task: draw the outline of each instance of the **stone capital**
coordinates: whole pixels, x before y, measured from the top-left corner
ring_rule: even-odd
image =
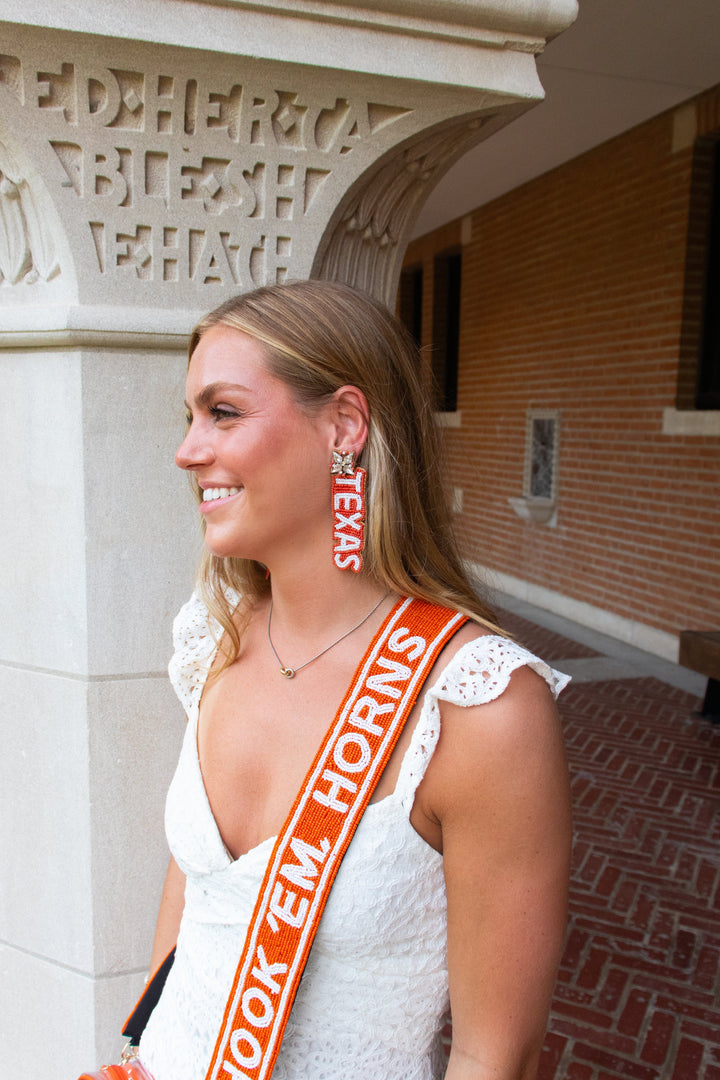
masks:
[[[5,309],[0,343],[22,345],[38,333],[56,342],[116,342],[118,335],[176,343],[196,318],[231,294],[265,283],[312,276],[340,278],[392,303],[406,240],[428,192],[459,156],[537,101],[542,94],[533,59],[546,36],[572,17],[574,0],[539,5],[429,0],[411,6],[404,0],[346,8],[322,0],[240,3],[236,0],[203,5],[183,0],[151,0],[136,9],[97,2],[81,13],[86,31],[101,23],[106,37],[73,31],[71,13],[63,7],[61,31],[29,25],[53,12],[30,0],[21,17],[26,25],[5,23],[0,61],[0,307]],[[162,44],[154,42],[164,12]],[[443,61],[432,65],[432,49]]]
[[[577,15],[577,0],[361,0],[347,5],[331,0],[143,0],[142,4],[117,5],[116,0],[94,0],[93,5],[57,5],[44,0],[24,0],[21,7],[8,0],[0,0],[0,19],[27,25],[200,49],[387,76],[487,88],[498,79],[513,78],[513,53],[538,54],[546,42],[569,26]]]

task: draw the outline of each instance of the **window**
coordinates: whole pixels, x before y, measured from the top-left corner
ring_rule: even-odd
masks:
[[[457,406],[461,279],[461,253],[459,249],[452,249],[436,256],[434,260],[433,303],[433,341],[432,368],[436,397],[436,409],[441,412],[456,412]]]
[[[414,266],[401,270],[398,310],[400,319],[413,337],[419,348],[422,343],[422,311],[423,289],[423,271],[422,266]]]
[[[554,412],[541,412],[530,409],[527,424],[524,493],[526,497],[554,500],[556,491],[556,443],[558,414]]]
[[[557,522],[557,470],[560,412],[556,410],[529,409],[527,413],[523,487],[523,496],[511,497],[507,500],[517,515],[526,521],[553,527]]]
[[[710,198],[703,300],[701,337],[695,405],[697,409],[720,409],[720,141],[715,141],[712,147],[710,182]]]
[[[682,419],[680,426],[685,434],[689,422],[706,424],[720,418],[712,417],[711,410],[720,411],[720,131],[697,139],[694,146],[687,234],[682,322],[679,353],[678,382],[676,404],[678,415],[669,418],[670,426],[665,425],[666,433],[672,434]],[[689,414],[704,412],[693,419]]]

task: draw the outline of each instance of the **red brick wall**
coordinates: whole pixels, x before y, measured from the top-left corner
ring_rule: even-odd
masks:
[[[446,431],[452,480],[464,489],[464,509],[460,517],[470,556],[479,563],[667,632],[720,626],[720,436],[671,436],[662,434],[663,410],[677,401],[692,162],[691,147],[672,153],[673,112],[661,116],[473,212],[471,240],[464,246],[459,388],[462,428]],[[507,498],[522,495],[527,407],[561,409],[556,527],[524,522],[512,511]],[[405,265],[425,264],[424,342],[431,342],[432,254],[459,241],[459,221],[411,243]],[[698,99],[698,135],[720,128],[720,90]]]

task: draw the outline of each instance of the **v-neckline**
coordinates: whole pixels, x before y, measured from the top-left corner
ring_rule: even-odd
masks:
[[[202,769],[199,744],[199,729],[201,704],[207,682],[217,658],[224,634],[213,643],[214,644],[207,656],[202,679],[196,686],[196,694],[193,701],[193,714],[188,716],[189,726],[192,732],[193,760],[202,794],[202,799],[219,845],[227,857],[228,866],[234,866],[264,847],[275,843],[281,833],[277,833],[258,842],[237,857],[233,856],[223,838],[222,833],[212,808]],[[369,803],[364,812],[363,817],[371,807],[381,805],[395,796],[398,783],[394,790],[382,799]],[[286,819],[282,822],[284,828]]]
[[[188,710],[189,730],[187,734],[191,734],[194,765],[202,795],[202,799],[218,843],[226,858],[228,867],[236,866],[261,849],[272,845],[278,840],[279,832],[260,841],[235,858],[227,847],[211,805],[202,770],[199,749],[199,730],[200,710],[205,687],[223,639],[219,637],[207,655],[202,680],[197,684],[192,707],[192,716]],[[427,704],[427,696],[435,687],[440,685],[445,674],[444,669],[432,687],[423,688],[421,710],[416,725],[404,754],[393,790],[381,799],[369,803],[365,809],[359,828],[369,811],[379,807],[389,807],[398,799],[407,764],[414,754],[417,739],[421,738],[422,722]],[[422,843],[427,844],[411,824],[412,831]],[[465,644],[459,651],[463,651]],[[410,815],[408,811],[408,824]]]

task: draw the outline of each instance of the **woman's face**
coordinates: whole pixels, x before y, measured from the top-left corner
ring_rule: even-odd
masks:
[[[316,550],[319,542],[331,548],[330,463],[335,434],[328,416],[322,409],[312,417],[298,407],[285,384],[268,372],[261,344],[242,332],[218,325],[205,332],[193,353],[187,374],[186,395],[190,427],[175,457],[178,466],[194,473],[204,496],[201,508],[206,524],[205,544],[216,555],[254,559],[271,566],[278,557],[299,557],[304,550]]]

